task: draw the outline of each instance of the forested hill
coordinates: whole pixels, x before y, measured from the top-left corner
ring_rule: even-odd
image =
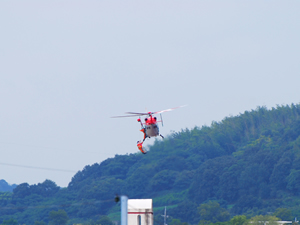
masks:
[[[0,182],[0,192],[12,192],[12,191],[17,185],[15,184],[11,185],[6,182],[5,180],[1,179]]]
[[[120,209],[113,200],[116,194],[124,194],[131,198],[153,198],[155,208],[168,206],[168,214],[177,219],[192,224],[198,224],[202,218],[197,208],[202,204],[211,201],[216,201],[233,216],[243,214],[250,216],[275,212],[277,208],[287,208],[291,210],[291,216],[299,216],[300,190],[300,104],[295,105],[281,106],[268,110],[264,106],[233,117],[227,117],[220,122],[214,122],[209,126],[197,127],[180,131],[172,134],[163,140],[156,141],[150,148],[149,152],[145,156],[139,153],[126,155],[117,155],[102,162],[86,167],[75,175],[67,188],[59,189],[53,182],[49,181],[36,185],[21,184],[15,188],[10,199],[1,200],[2,209],[9,205],[8,209],[0,211],[0,221],[14,217],[20,223],[32,223],[36,221],[43,221],[48,222],[48,215],[52,208],[39,206],[48,205],[55,205],[56,209],[63,209],[70,218],[69,222],[93,220],[99,219],[99,215],[111,215]],[[26,206],[37,206],[30,209]],[[225,216],[221,221],[230,218]]]

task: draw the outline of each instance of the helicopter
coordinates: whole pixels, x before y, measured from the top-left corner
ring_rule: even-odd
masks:
[[[144,136],[142,141],[137,141],[137,146],[140,151],[144,154],[146,154],[146,150],[142,146],[146,138],[156,137],[159,136],[162,138],[164,138],[159,132],[158,122],[162,122],[161,123],[163,127],[163,122],[162,118],[161,113],[171,111],[178,108],[185,107],[185,105],[181,106],[163,110],[155,112],[148,112],[144,113],[134,112],[125,112],[125,114],[129,114],[130,115],[120,116],[115,116],[111,118],[135,117],[137,116],[140,117],[136,120],[140,123],[141,127],[141,130],[139,131],[143,132]],[[160,114],[160,120],[157,119],[157,117],[153,116],[155,114]],[[141,119],[142,116],[146,116],[143,123]]]

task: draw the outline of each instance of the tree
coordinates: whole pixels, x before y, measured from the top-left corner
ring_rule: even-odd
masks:
[[[199,215],[197,211],[197,204],[191,201],[187,200],[184,201],[178,204],[178,206],[174,208],[168,209],[169,214],[172,215],[176,215],[176,219],[181,219],[179,220],[183,221],[187,222],[191,224],[197,224],[195,223],[199,222]]]
[[[36,190],[38,195],[39,194],[43,196],[46,197],[52,196],[59,191],[60,187],[56,185],[56,183],[50,180],[46,180],[42,183],[40,183],[38,184]]]
[[[159,172],[150,180],[150,186],[152,191],[155,192],[161,191],[164,190],[172,189],[174,183],[178,174],[179,173],[174,171],[168,170],[163,170]]]
[[[4,220],[1,225],[18,225],[18,222],[14,219],[10,218],[12,219],[6,220]]]
[[[248,220],[247,219],[245,215],[236,215],[238,216],[234,216],[230,221],[230,225],[241,225],[246,224],[244,223]]]
[[[271,176],[270,179],[271,184],[278,189],[283,189],[286,187],[287,183],[286,177],[290,174],[290,170],[292,165],[292,161],[288,153],[289,152],[285,152],[279,161],[275,166]]]
[[[189,224],[185,222],[181,222],[181,220],[179,219],[172,219],[172,222],[171,220],[170,225],[187,225]]]
[[[23,184],[19,184],[13,191],[13,199],[19,198],[22,199],[26,197],[28,195],[30,195],[30,191],[29,189],[30,187],[28,183],[21,183]]]
[[[275,221],[279,221],[280,219],[274,216],[266,215],[260,215],[253,217],[248,221],[248,225],[266,225],[264,224],[273,225],[277,225],[279,224]]]
[[[48,225],[43,221],[35,221],[34,225]]]
[[[49,214],[49,221],[50,219],[49,224],[52,225],[66,225],[68,221],[69,218],[68,217],[67,213],[63,210],[59,210],[57,211],[51,211]]]
[[[113,223],[108,216],[101,216],[102,217],[95,222],[90,224],[93,225],[113,225]]]
[[[273,215],[276,217],[280,218],[281,220],[290,221],[288,220],[293,220],[293,218],[291,210],[286,208],[280,208],[276,209],[276,210]]]
[[[287,185],[287,189],[288,189],[294,192],[295,193],[297,193],[300,189],[300,170],[291,169],[291,171],[289,175],[288,175],[286,179],[287,179],[288,183]]]
[[[205,204],[201,204],[198,208],[201,218],[201,219],[200,223],[205,221],[209,221],[213,223],[219,222],[223,222],[229,220],[230,216],[229,212],[225,209],[220,207],[220,204],[217,202],[209,201],[209,202]]]

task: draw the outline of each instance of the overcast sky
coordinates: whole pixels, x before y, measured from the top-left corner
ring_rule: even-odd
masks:
[[[136,141],[143,139],[140,127],[135,118],[114,119],[110,118],[128,111],[144,112],[161,110],[187,104],[187,107],[163,114],[164,126],[160,130],[164,137],[174,131],[197,126],[210,125],[212,121],[220,121],[228,116],[235,116],[260,106],[274,107],[281,104],[300,103],[300,22],[300,1],[264,1],[260,0],[246,1],[193,1],[189,0],[113,1],[104,0],[90,1],[65,0],[37,1],[0,1],[0,8],[0,152],[0,179],[5,179],[9,184],[26,182],[30,184],[40,183],[49,178],[61,187],[67,186],[74,174],[85,166],[100,162],[116,154],[137,153]]]

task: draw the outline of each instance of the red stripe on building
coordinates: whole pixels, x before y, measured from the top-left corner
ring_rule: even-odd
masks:
[[[153,212],[128,212],[128,214],[153,214]]]

